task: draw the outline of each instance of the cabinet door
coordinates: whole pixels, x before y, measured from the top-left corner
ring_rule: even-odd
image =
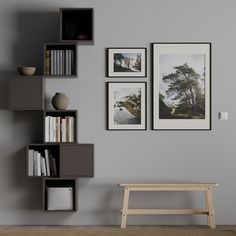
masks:
[[[60,159],[60,176],[63,177],[69,176],[80,177],[93,177],[94,173],[93,156],[93,144],[61,144]]]
[[[10,80],[9,89],[9,106],[10,110],[43,110],[44,108],[44,81],[42,77],[38,78],[28,77],[26,78],[15,78]]]

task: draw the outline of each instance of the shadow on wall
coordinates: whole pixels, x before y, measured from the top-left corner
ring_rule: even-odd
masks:
[[[0,70],[0,110],[8,110],[9,108],[9,80],[12,76],[12,72],[10,71],[8,71]]]
[[[10,209],[42,209],[41,203],[42,201],[42,197],[41,180],[27,178],[26,173],[26,158],[25,147],[31,143],[42,142],[42,134],[43,130],[42,121],[42,112],[34,111],[16,111],[9,112],[9,84],[9,80],[16,75],[16,68],[20,66],[37,66],[37,74],[43,74],[43,44],[50,42],[59,42],[59,31],[58,26],[59,16],[59,12],[15,12],[14,14],[16,22],[16,26],[15,30],[16,40],[12,46],[12,53],[8,56],[12,58],[12,62],[8,66],[13,69],[9,71],[4,70],[0,64],[0,110],[5,110],[12,114],[8,124],[10,132],[9,135],[11,145],[4,145],[4,143],[0,143],[1,151],[0,163],[2,167],[1,170],[5,173],[0,173],[4,178],[3,187],[1,187],[1,192],[4,191],[10,194],[4,194],[2,197],[6,199],[1,201],[1,209],[5,208]],[[6,111],[0,111],[1,113]],[[16,78],[20,79],[24,78]]]
[[[57,12],[20,12],[16,13],[18,37],[14,47],[14,56],[16,68],[18,66],[36,66],[36,74],[43,75],[43,47],[45,43],[54,43],[59,41],[59,11]]]

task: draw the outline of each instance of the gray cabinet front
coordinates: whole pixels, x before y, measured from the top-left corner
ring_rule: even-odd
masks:
[[[22,78],[18,77],[20,78],[15,78],[10,80],[9,89],[9,106],[10,110],[43,110],[44,108],[44,82],[43,78],[32,78],[34,77],[26,78],[22,77]]]
[[[60,176],[63,177],[69,176],[80,177],[93,177],[94,173],[93,156],[93,144],[61,144],[60,158]]]

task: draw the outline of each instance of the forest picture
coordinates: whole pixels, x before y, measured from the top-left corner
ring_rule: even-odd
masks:
[[[159,106],[159,119],[205,119],[205,54],[193,54],[189,55],[177,54],[174,55],[170,54],[159,54],[160,68],[160,83]]]
[[[153,55],[153,129],[168,130],[168,129],[177,130],[211,130],[211,43],[152,43]]]

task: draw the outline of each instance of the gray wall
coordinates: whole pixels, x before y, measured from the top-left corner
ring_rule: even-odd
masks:
[[[0,151],[0,224],[53,224],[84,225],[119,224],[122,199],[122,192],[115,184],[124,182],[216,182],[220,185],[214,190],[214,198],[217,224],[235,224],[236,215],[235,166],[235,133],[236,123],[234,119],[236,112],[233,105],[233,95],[236,87],[235,70],[236,32],[233,26],[236,21],[236,4],[234,0],[217,1],[213,0],[145,0],[99,0],[80,1],[66,0],[0,0]],[[49,213],[41,211],[41,181],[28,179],[25,175],[25,159],[23,149],[28,143],[39,142],[42,135],[41,114],[37,112],[7,112],[8,79],[14,76],[17,66],[34,64],[41,70],[43,42],[58,42],[58,25],[57,12],[60,7],[93,7],[95,11],[95,46],[79,46],[79,80],[47,80],[47,107],[50,108],[50,100],[56,91],[66,92],[70,99],[70,109],[79,109],[78,126],[79,143],[95,143],[95,179],[80,179],[79,204],[80,210],[75,213]],[[213,46],[212,59],[212,131],[151,131],[150,96],[150,42],[171,42],[211,41]],[[148,82],[148,131],[106,131],[106,98],[105,81],[123,80],[105,78],[105,47],[128,47],[148,47],[148,75],[146,79],[129,79]],[[202,207],[203,196],[199,194],[162,193],[158,194],[138,193],[132,196],[131,206],[147,207],[156,206],[169,207],[173,206]],[[202,216],[190,217],[166,216],[133,216],[128,219],[129,224],[204,224],[206,219]],[[217,111],[229,111],[229,121],[218,121]]]

